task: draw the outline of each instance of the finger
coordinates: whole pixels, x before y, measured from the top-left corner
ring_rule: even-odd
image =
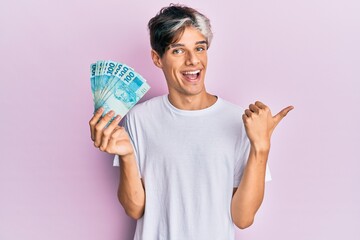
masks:
[[[242,117],[244,124],[248,121],[248,116],[244,113],[242,116]]]
[[[120,115],[117,115],[113,120],[109,126],[107,127],[106,128],[103,132],[101,143],[100,149],[101,151],[105,151],[108,144],[109,139],[114,130],[118,125],[121,120],[121,119]]]
[[[276,123],[278,123],[287,115],[289,111],[293,110],[294,108],[293,106],[289,106],[287,107],[282,110],[277,114],[274,117]]]
[[[268,106],[267,106],[261,102],[260,101],[256,101],[255,104],[255,105],[261,109],[268,109]]]
[[[95,126],[98,121],[100,118],[102,114],[104,109],[101,106],[95,113],[92,118],[91,118],[89,122],[91,134],[91,138],[94,142],[95,138]]]
[[[252,116],[252,112],[248,109],[247,110],[246,108],[245,113],[247,117],[251,117]]]
[[[113,130],[113,134],[112,132],[110,139],[116,139],[120,137],[123,133],[125,131],[124,127],[118,126]]]
[[[97,148],[98,147],[101,145],[102,135],[105,127],[114,115],[114,111],[109,111],[104,117],[100,119],[100,120],[95,126],[95,137],[94,144]]]
[[[114,149],[114,145],[115,147],[117,143],[121,138],[121,137],[124,133],[125,129],[123,127],[117,126],[113,131],[113,133],[112,133],[108,142],[108,146],[107,144],[108,149]],[[109,153],[111,153],[110,151]]]
[[[258,114],[260,109],[259,108],[259,107],[253,104],[250,104],[249,107],[249,109],[253,112]]]

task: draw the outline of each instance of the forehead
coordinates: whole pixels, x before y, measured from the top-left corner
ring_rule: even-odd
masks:
[[[171,48],[174,45],[179,45],[177,44],[186,45],[194,45],[200,43],[198,42],[204,43],[204,40],[206,44],[206,39],[204,35],[197,29],[193,27],[186,27],[184,31],[180,37],[175,43],[170,45]]]

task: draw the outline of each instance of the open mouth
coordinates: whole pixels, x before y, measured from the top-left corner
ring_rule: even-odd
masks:
[[[197,81],[199,78],[201,70],[195,70],[193,71],[186,71],[182,72],[182,74],[186,80],[191,81]]]

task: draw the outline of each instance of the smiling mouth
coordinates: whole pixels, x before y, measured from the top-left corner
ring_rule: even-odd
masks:
[[[182,72],[182,74],[188,82],[189,81],[197,81],[200,75],[201,70],[195,70],[193,71],[186,71]]]

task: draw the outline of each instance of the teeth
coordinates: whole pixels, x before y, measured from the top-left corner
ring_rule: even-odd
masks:
[[[191,71],[183,72],[183,74],[197,74],[201,71],[199,70],[194,70],[196,71]]]

